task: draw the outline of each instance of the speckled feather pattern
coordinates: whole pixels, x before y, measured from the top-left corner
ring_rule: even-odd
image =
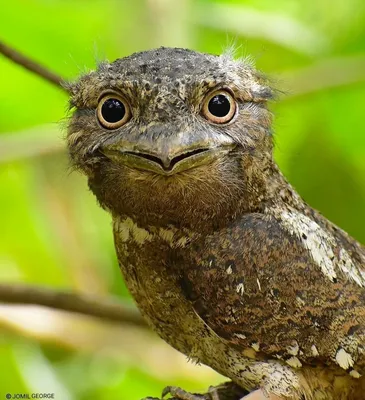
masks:
[[[213,56],[182,49],[161,48],[132,55],[111,63],[106,63],[68,87],[72,94],[70,105],[76,109],[69,123],[68,144],[72,163],[88,176],[90,186],[101,206],[112,214],[115,244],[120,265],[127,285],[139,308],[152,328],[166,341],[191,359],[208,365],[248,390],[259,388],[288,400],[359,400],[365,398],[365,251],[359,243],[307,205],[284,178],[272,158],[271,114],[266,103],[275,96],[267,80],[244,60],[235,61],[229,55]],[[198,137],[200,143],[217,146],[225,140],[233,140],[236,146],[232,151],[204,165],[167,177],[113,162],[98,151],[103,146],[119,146],[125,149],[160,150],[163,146],[188,147]],[[126,125],[114,131],[103,129],[97,122],[95,111],[100,95],[111,90],[120,93],[129,102],[133,117]],[[233,123],[220,126],[208,123],[200,114],[201,104],[207,93],[218,88],[229,89],[238,103],[238,115]]]

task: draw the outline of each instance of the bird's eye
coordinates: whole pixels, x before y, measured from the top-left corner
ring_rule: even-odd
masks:
[[[230,122],[236,114],[237,107],[236,102],[233,97],[230,93],[224,90],[220,90],[212,93],[207,96],[204,101],[202,111],[203,116],[208,120],[214,123],[218,124],[222,124]]]
[[[130,109],[128,103],[122,97],[113,94],[109,94],[101,98],[98,105],[97,110],[97,117],[102,126],[108,129],[115,129],[120,127],[126,123],[130,119],[131,115]]]

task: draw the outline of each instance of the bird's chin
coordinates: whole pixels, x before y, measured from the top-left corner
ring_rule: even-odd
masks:
[[[199,224],[202,220],[213,220],[213,217],[218,215],[225,216],[230,215],[237,207],[237,201],[243,196],[244,184],[242,177],[240,158],[232,156],[228,147],[194,155],[184,162],[184,168],[177,163],[170,172],[165,172],[159,168],[141,168],[141,165],[128,162],[120,162],[120,158],[112,159],[112,154],[94,169],[94,174],[89,177],[89,186],[98,199],[101,205],[115,216],[137,218],[142,226],[154,225],[158,226],[167,225],[172,223],[181,226],[192,227]]]

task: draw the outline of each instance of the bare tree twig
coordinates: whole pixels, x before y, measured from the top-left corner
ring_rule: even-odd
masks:
[[[64,291],[57,291],[48,288],[17,284],[0,284],[0,302],[6,303],[17,304],[38,305],[65,311],[78,313],[103,319],[146,327],[146,324],[142,317],[135,308],[116,302],[70,292]]]
[[[44,79],[61,89],[67,91],[62,85],[62,83],[65,80],[60,76],[49,70],[48,69],[12,48],[1,41],[0,42],[0,53],[14,62]]]

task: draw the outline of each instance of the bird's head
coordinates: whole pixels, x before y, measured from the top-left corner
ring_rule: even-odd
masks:
[[[162,48],[134,54],[110,63],[102,63],[96,71],[84,75],[75,83],[70,85],[71,105],[75,110],[68,125],[68,147],[73,164],[87,175],[90,187],[103,207],[115,214],[129,216],[145,224],[170,224],[191,225],[196,221],[229,216],[240,208],[250,208],[264,194],[265,186],[263,175],[272,163],[271,113],[267,110],[266,102],[273,97],[273,92],[263,77],[247,62],[240,60],[236,61],[228,55],[214,56],[183,49]]]

